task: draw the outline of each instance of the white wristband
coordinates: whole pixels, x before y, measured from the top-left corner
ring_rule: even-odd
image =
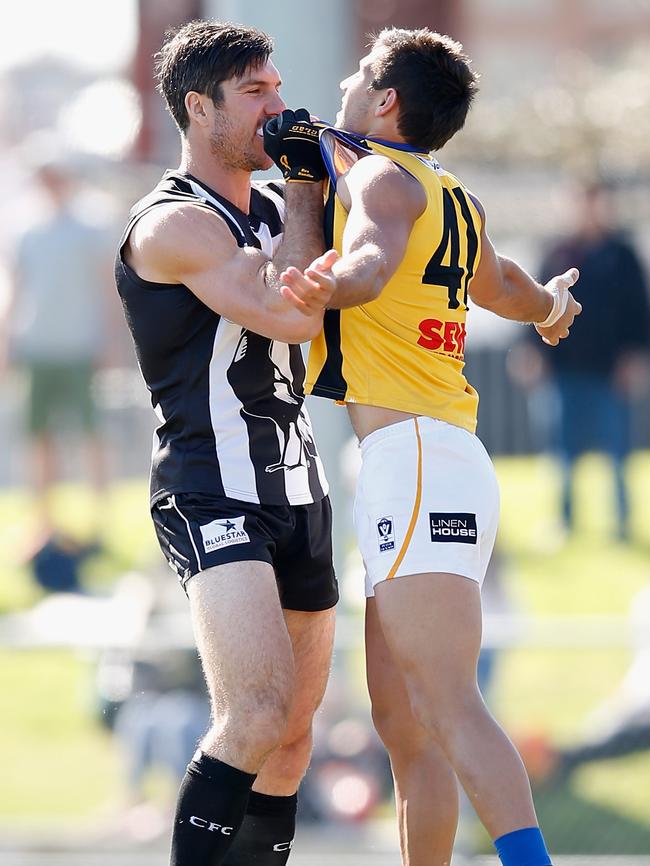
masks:
[[[545,320],[541,322],[535,323],[537,328],[547,328],[553,326],[564,314],[568,305],[569,287],[553,287],[551,291],[553,295],[553,304],[550,312]]]

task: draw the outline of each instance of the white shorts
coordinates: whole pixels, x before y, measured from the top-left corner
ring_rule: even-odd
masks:
[[[418,417],[379,429],[361,440],[361,463],[354,509],[354,520],[360,549],[366,569],[366,597],[372,597],[377,583],[410,574],[431,573],[454,573],[482,583],[493,549],[498,524],[499,492],[493,464],[478,437],[463,429],[429,417]]]

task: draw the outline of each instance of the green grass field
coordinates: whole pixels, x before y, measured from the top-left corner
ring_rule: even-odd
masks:
[[[632,598],[650,579],[650,510],[645,493],[650,487],[650,454],[636,454],[629,466],[634,510],[633,543],[627,547],[612,541],[611,482],[604,461],[590,455],[581,463],[577,483],[579,532],[565,544],[559,544],[556,528],[557,475],[552,463],[544,458],[509,458],[496,461],[502,489],[502,521],[499,542],[505,561],[507,583],[515,608],[537,615],[626,614]],[[0,657],[0,759],[4,784],[0,785],[0,826],[27,827],[67,823],[78,817],[90,818],[104,812],[119,797],[122,773],[115,746],[92,712],[93,658],[86,650],[2,650]],[[588,712],[617,685],[631,657],[630,648],[618,647],[572,649],[543,647],[510,650],[501,658],[491,703],[515,738],[540,734],[557,742],[571,742]],[[610,842],[592,842],[596,850],[650,852],[650,755],[644,755],[593,765],[578,772],[567,789],[538,792],[538,803],[551,843],[559,850],[582,850],[598,829],[608,828]],[[146,481],[116,484],[100,523],[105,552],[87,565],[86,580],[94,592],[108,592],[116,576],[126,570],[155,568],[161,562],[147,510]],[[19,558],[28,540],[32,519],[26,494],[11,490],[0,493],[0,531],[4,556],[0,566],[0,612],[8,613],[28,607],[40,598]],[[57,509],[63,526],[81,538],[89,536],[93,522],[92,505],[83,490],[69,485],[57,491]]]

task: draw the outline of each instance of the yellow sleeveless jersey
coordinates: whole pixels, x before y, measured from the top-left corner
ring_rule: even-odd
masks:
[[[414,224],[403,261],[378,298],[361,306],[325,312],[324,329],[310,348],[306,382],[307,393],[341,401],[393,409],[443,420],[473,432],[476,427],[478,395],[463,376],[468,286],[476,270],[481,251],[481,216],[472,198],[456,178],[442,170],[438,163],[425,153],[365,139],[365,151],[385,155],[420,181],[427,195],[427,208]],[[331,184],[326,209],[326,242],[340,252],[347,214]],[[354,161],[350,151],[339,146],[345,135],[330,129],[330,173],[341,175]]]

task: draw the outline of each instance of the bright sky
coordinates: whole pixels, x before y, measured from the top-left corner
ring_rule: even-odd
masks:
[[[136,32],[136,0],[24,0],[4,5],[0,35],[0,71],[43,54],[65,58],[76,65],[99,72],[118,71],[130,57],[133,49]]]

